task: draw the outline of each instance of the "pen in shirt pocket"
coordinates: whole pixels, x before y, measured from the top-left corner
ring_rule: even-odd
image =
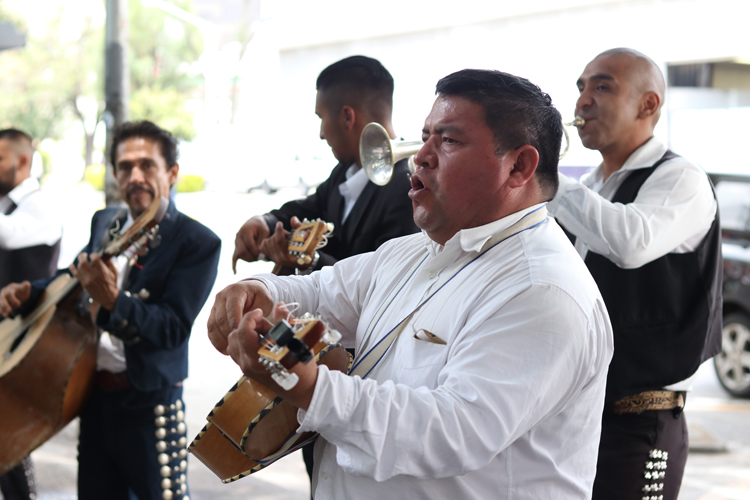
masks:
[[[414,338],[419,340],[428,342],[442,345],[446,345],[446,342],[441,338],[425,329],[421,329],[417,330],[412,326],[412,330],[414,331]]]

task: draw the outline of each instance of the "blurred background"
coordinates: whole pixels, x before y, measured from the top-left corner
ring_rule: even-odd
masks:
[[[319,139],[319,121],[314,113],[315,81],[322,68],[344,57],[360,54],[378,58],[395,78],[394,123],[397,135],[407,140],[420,139],[422,126],[433,102],[436,80],[460,68],[494,68],[526,77],[549,93],[566,120],[571,119],[578,93],[575,83],[586,63],[603,50],[624,45],[646,53],[662,67],[669,88],[657,135],[673,149],[715,173],[750,174],[750,161],[740,151],[750,132],[750,39],[747,34],[748,0],[538,0],[512,1],[317,0],[0,0],[0,128],[19,127],[36,137],[35,173],[56,200],[65,221],[60,266],[66,267],[88,240],[90,216],[106,204],[118,201],[108,186],[106,151],[108,130],[125,119],[151,119],[180,138],[180,177],[175,198],[178,208],[212,228],[224,240],[215,293],[240,277],[271,270],[269,263],[239,263],[237,277],[230,272],[234,235],[244,220],[309,192],[327,176],[336,162],[326,143]],[[693,444],[680,500],[750,499],[750,403],[723,393],[711,366],[703,366],[688,408]],[[211,348],[205,333],[211,298],[192,330],[190,377],[186,384],[189,434],[198,433],[212,407],[240,375],[234,365]],[[197,460],[190,459],[192,498],[307,498],[307,482],[301,458],[293,456],[283,463],[232,485],[222,485]],[[75,448],[77,429],[75,422],[32,455],[40,472],[41,500],[75,499]],[[571,133],[571,149],[560,165],[577,174],[599,163],[600,154],[584,149],[575,133]],[[743,191],[743,208],[750,199]]]

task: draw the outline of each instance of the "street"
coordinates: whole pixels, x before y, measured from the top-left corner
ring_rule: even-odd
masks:
[[[216,352],[206,337],[206,323],[215,293],[236,280],[260,272],[268,272],[272,268],[270,263],[239,263],[236,277],[231,272],[231,259],[236,231],[249,216],[264,212],[299,194],[297,190],[289,189],[270,195],[257,191],[250,194],[208,192],[177,195],[177,208],[216,231],[223,243],[218,276],[214,291],[195,323],[190,342],[190,375],[185,384],[185,398],[189,440],[203,427],[206,415],[240,376],[239,370],[232,361]],[[690,428],[691,450],[679,500],[750,500],[750,400],[731,399],[721,388],[713,371],[713,367],[709,361],[700,368],[693,390],[687,397],[686,413]],[[299,500],[309,498],[308,481],[300,453],[295,453],[261,472],[225,486],[201,463],[190,455],[187,461],[191,500],[238,499]],[[76,457],[77,421],[74,421],[59,434],[31,454],[36,467],[40,500],[76,500]],[[62,189],[58,194],[63,203],[66,220],[63,250],[63,262],[71,261],[88,238],[89,216],[94,210],[103,206],[102,194],[91,191],[85,184]]]

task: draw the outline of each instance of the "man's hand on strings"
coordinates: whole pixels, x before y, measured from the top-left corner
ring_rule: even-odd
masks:
[[[118,271],[111,259],[102,259],[100,255],[94,252],[90,256],[85,253],[81,253],[78,257],[78,266],[71,264],[69,268],[71,274],[79,280],[83,288],[88,292],[92,299],[102,307],[110,312],[114,310],[117,299],[119,295],[119,289],[117,281],[118,275]]]
[[[217,350],[223,354],[228,354],[227,349],[228,343],[227,338],[233,331],[237,329],[244,315],[254,309],[261,309],[263,317],[270,314],[273,308],[273,301],[266,286],[259,280],[247,280],[230,285],[217,294],[207,323],[209,339]]]
[[[274,233],[268,238],[263,241],[260,248],[262,253],[270,260],[283,267],[297,268],[301,266],[297,262],[297,258],[290,254],[288,248],[288,237],[291,233],[285,230],[282,223],[277,222]],[[297,217],[292,217],[291,222],[292,229],[295,229],[302,225]]]
[[[20,307],[30,296],[31,287],[30,282],[25,281],[20,283],[12,283],[7,285],[0,290],[0,315],[6,317],[14,310]]]
[[[265,336],[274,325],[265,319],[263,311],[259,309],[253,309],[243,316],[237,328],[230,333],[227,338],[228,345],[227,352],[242,370],[245,375],[261,383],[293,405],[306,410],[309,406],[317,379],[317,365],[313,359],[306,364],[298,363],[290,370],[298,376],[299,380],[293,388],[287,391],[280,387],[273,379],[270,372],[260,363],[259,349],[261,336]],[[274,308],[274,321],[290,318],[289,312],[284,304],[277,304]]]
[[[262,241],[269,237],[270,233],[264,218],[261,216],[254,216],[245,222],[236,235],[235,242],[235,248],[232,260],[232,269],[236,275],[236,261],[241,260],[251,262],[256,261],[261,252],[260,247]]]

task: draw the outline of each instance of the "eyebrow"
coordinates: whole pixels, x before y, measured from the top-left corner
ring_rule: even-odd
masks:
[[[435,133],[440,135],[444,133],[462,133],[462,130],[458,127],[454,125],[448,124],[443,125],[439,125],[435,127]],[[430,131],[426,128],[423,128],[421,133],[429,135]]]
[[[600,80],[615,81],[614,77],[608,74],[600,73],[601,74],[596,74],[589,77],[589,80]],[[577,85],[581,85],[583,82],[582,78],[579,78],[576,83]]]

